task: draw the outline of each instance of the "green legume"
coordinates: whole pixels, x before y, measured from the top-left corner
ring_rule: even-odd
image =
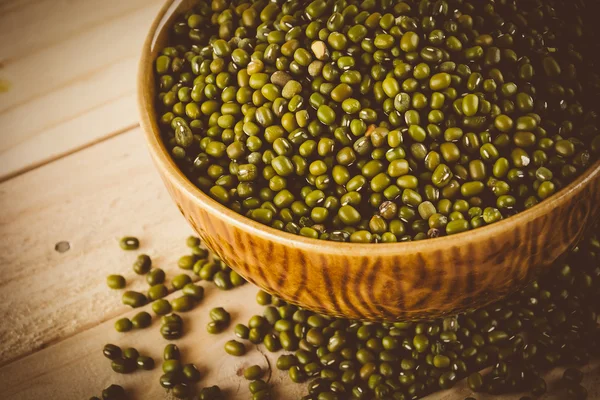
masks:
[[[256,380],[261,378],[263,374],[263,371],[261,367],[257,365],[253,365],[244,369],[243,376],[248,380]]]
[[[210,312],[210,319],[216,322],[220,322],[225,324],[229,324],[231,317],[229,313],[223,308],[221,307],[216,307],[218,308],[213,308]]]
[[[229,340],[231,341],[226,342],[224,346],[225,351],[229,354],[235,356],[241,356],[245,354],[246,350],[246,349],[243,343],[233,340]]]
[[[161,269],[153,269],[146,275],[146,279],[149,285],[153,286],[159,284],[163,283],[165,279],[165,274],[163,270]]]
[[[125,287],[126,285],[126,281],[124,277],[120,275],[109,275],[106,280],[107,284],[108,287],[112,289],[121,289]]]
[[[111,360],[117,359],[121,357],[122,353],[121,348],[115,345],[111,344],[106,344],[103,349],[103,353],[105,357]]]
[[[187,364],[183,366],[181,370],[181,374],[187,382],[197,382],[201,379],[201,375],[199,371],[195,365],[193,364]]]
[[[132,317],[131,319],[132,327],[136,329],[142,329],[147,327],[150,326],[151,322],[152,322],[152,318],[150,314],[146,312],[141,312]]]
[[[172,283],[174,289],[179,290],[183,288],[186,285],[192,282],[192,280],[190,276],[186,274],[179,274],[173,278]]]
[[[204,288],[200,286],[198,286],[192,283],[188,283],[183,287],[182,292],[185,295],[190,297],[196,301],[200,301],[203,299],[204,295]]]
[[[134,237],[127,236],[122,238],[119,243],[121,248],[124,250],[134,250],[138,249],[140,244],[138,238]]]
[[[144,254],[140,255],[139,255],[133,265],[133,269],[136,274],[143,275],[149,272],[152,264],[150,257]]]
[[[130,319],[126,318],[121,318],[116,321],[114,325],[116,331],[119,332],[126,332],[130,331],[133,327],[132,321]]]
[[[136,368],[136,364],[135,360],[127,359],[116,359],[111,362],[111,367],[114,372],[122,374],[127,374],[133,372]]]
[[[190,310],[194,308],[196,302],[194,298],[191,296],[187,295],[183,295],[183,296],[176,298],[171,301],[171,304],[173,311],[180,312],[190,311]]]
[[[222,332],[227,328],[227,324],[224,323],[219,321],[212,321],[207,324],[207,332],[211,334],[217,334]]]
[[[123,304],[128,305],[135,308],[140,307],[146,304],[147,303],[147,299],[145,295],[141,293],[133,291],[125,291],[122,296],[122,300]]]
[[[168,314],[173,310],[169,301],[165,299],[161,299],[154,301],[151,306],[154,313],[158,315],[166,315]]]
[[[150,357],[146,356],[139,356],[136,361],[136,362],[138,369],[145,370],[150,370],[154,369],[155,365],[155,364],[154,360]]]

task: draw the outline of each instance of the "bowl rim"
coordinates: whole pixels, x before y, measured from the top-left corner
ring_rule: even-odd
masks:
[[[484,242],[528,221],[537,219],[554,209],[570,201],[583,190],[592,180],[600,178],[600,159],[591,165],[571,183],[547,199],[532,207],[495,223],[453,235],[408,242],[380,243],[361,243],[339,242],[309,238],[279,230],[253,220],[230,209],[213,199],[193,184],[175,164],[163,143],[156,119],[154,100],[149,105],[146,99],[152,99],[154,90],[147,82],[154,76],[152,54],[154,42],[161,31],[161,23],[167,18],[171,18],[185,0],[167,0],[152,23],[143,46],[137,73],[137,101],[141,127],[144,133],[150,153],[157,167],[169,181],[208,212],[226,223],[247,233],[265,240],[281,243],[289,247],[312,251],[316,249],[322,253],[345,255],[367,255],[377,248],[377,256],[384,256],[442,251],[454,247],[462,246],[467,242]]]

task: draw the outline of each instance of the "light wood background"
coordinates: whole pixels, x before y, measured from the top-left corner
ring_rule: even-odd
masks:
[[[122,273],[128,278],[128,288],[145,288],[145,281],[130,270],[135,253],[120,251],[118,237],[131,234],[141,238],[141,251],[151,255],[155,264],[175,276],[177,258],[187,252],[184,241],[191,231],[168,197],[149,158],[137,121],[135,90],[136,65],[143,38],[162,1],[153,0],[0,0],[0,317],[0,383],[2,399],[87,399],[112,383],[120,383],[137,399],[161,399],[169,397],[157,382],[161,369],[124,376],[113,373],[101,350],[106,342],[135,347],[159,361],[165,342],[159,335],[157,319],[149,329],[119,335],[112,327],[116,318],[137,313],[120,304],[120,292],[107,289],[104,278],[111,273]],[[247,382],[239,376],[242,368],[252,364],[273,365],[276,357],[253,345],[245,358],[233,358],[222,351],[223,343],[232,337],[232,331],[215,336],[205,332],[209,309],[220,304],[231,311],[234,323],[243,322],[262,309],[254,301],[256,289],[249,284],[232,292],[221,292],[206,284],[206,299],[193,311],[185,314],[185,336],[176,343],[184,349],[185,361],[197,364],[203,376],[200,386],[217,384],[227,389],[230,399],[248,399]],[[304,394],[304,385],[295,385],[283,374],[274,369],[270,378],[279,399],[295,399]],[[600,362],[588,366],[585,382],[592,400],[600,398]],[[433,399],[462,399],[471,393],[461,382],[456,389],[429,396]],[[55,250],[56,242],[67,241],[71,249],[63,254]],[[559,368],[549,375],[551,382],[563,372]],[[560,400],[564,393],[546,397]],[[477,395],[476,399],[490,399],[494,397]]]

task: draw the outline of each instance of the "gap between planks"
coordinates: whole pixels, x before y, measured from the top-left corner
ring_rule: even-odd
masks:
[[[40,3],[46,0],[24,0],[20,2],[8,0],[4,0],[0,2],[0,10],[4,14],[6,14],[17,11],[25,7],[29,6],[33,4]]]
[[[44,133],[45,131],[54,129],[66,123],[70,122],[100,109],[114,102],[117,102],[122,99],[129,96],[134,99],[135,93],[127,93],[125,94],[116,96],[93,106],[93,107],[82,110],[76,114],[67,117],[57,121],[55,121],[48,125],[32,131],[12,144],[12,148],[19,146],[35,137]],[[134,126],[137,124],[128,124],[125,128],[128,126]],[[0,175],[0,183],[2,180],[2,175]],[[63,87],[69,86],[68,84]],[[80,80],[74,80],[75,82]],[[52,91],[48,93],[49,95]]]
[[[99,138],[114,131],[134,127],[137,120],[135,82],[139,54],[147,29],[162,1],[128,0],[107,0],[110,6],[99,6],[87,0],[62,0],[56,3],[46,0],[0,0],[0,10],[12,9],[10,13],[0,12],[0,58],[8,59],[0,67],[0,78],[12,84],[10,92],[0,94],[0,124],[5,129],[0,136],[0,183],[86,147],[86,142],[97,143]],[[41,79],[36,65],[49,65],[48,79]],[[27,35],[35,25],[41,35]],[[77,19],[68,17],[77,14]],[[23,53],[25,47],[30,51]],[[87,49],[94,49],[90,54]],[[82,59],[81,54],[88,54]],[[37,118],[31,119],[33,113]]]
[[[42,97],[79,81],[84,80],[97,73],[104,70],[109,66],[128,58],[124,56],[122,59],[112,60],[108,63],[104,65],[100,65],[94,69],[88,71],[84,74],[75,76],[72,79],[62,82],[58,85],[49,88],[45,91],[37,94],[32,98],[26,98],[18,102],[14,103],[0,111],[0,116],[14,109],[27,104],[31,101],[38,97]],[[46,43],[42,46],[33,49],[25,54],[19,54],[11,58],[0,60],[3,69],[10,65],[25,58],[35,56],[41,52],[46,50],[51,47],[56,47],[70,38],[84,34],[104,25],[108,22],[112,22],[111,18],[105,21],[89,25],[82,29],[74,32],[70,32],[69,36],[64,37],[54,42]],[[146,7],[137,7],[117,15],[119,19],[135,14]]]
[[[28,48],[26,52],[19,53],[4,59],[0,59],[3,67],[4,67],[22,59],[28,57],[38,54],[40,52],[45,50],[49,47],[54,47],[74,36],[83,34],[103,25],[115,18],[121,18],[139,11],[147,6],[147,3],[142,6],[140,6],[121,11],[117,14],[111,15],[106,18],[101,22],[99,22],[88,24],[83,28],[68,32],[68,34],[56,40],[51,41]],[[14,7],[4,14],[5,17],[10,12],[18,11],[22,8],[32,6],[47,0],[33,0],[21,5],[21,7]]]
[[[29,104],[29,103],[38,99],[49,95],[55,92],[73,85],[80,82],[88,80],[99,73],[105,71],[109,66],[125,61],[131,57],[127,56],[120,59],[117,59],[106,64],[98,66],[97,68],[87,71],[82,75],[78,75],[55,86],[48,88],[46,91],[39,93],[34,97],[24,99],[19,102],[14,103],[0,111],[0,117],[14,110]]]
[[[142,308],[137,309],[133,308],[127,308],[121,311],[115,311],[110,313],[99,320],[92,323],[84,324],[78,330],[71,333],[50,341],[37,348],[33,349],[29,353],[24,353],[17,357],[0,362],[0,369],[7,366],[20,361],[42,350],[48,349],[74,337],[81,334],[85,333],[102,325],[113,319],[144,310],[152,314],[153,316],[153,320],[160,319],[160,316],[155,315],[152,310],[147,307],[152,303],[149,302]],[[164,299],[171,300],[181,293],[182,289],[178,289],[171,292]],[[194,279],[193,283],[203,282],[200,279]],[[114,290],[120,293],[126,290]],[[254,286],[251,284],[246,282],[246,285]],[[202,304],[200,304],[196,307],[201,308]],[[110,290],[107,286],[107,290]]]
[[[10,173],[0,177],[0,184],[31,171],[45,166],[46,165],[98,144],[106,141],[118,136],[129,132],[139,127],[139,123],[134,123],[109,133],[103,136],[55,155],[46,158]]]
[[[0,224],[3,238],[0,242],[0,302],[6,311],[5,315],[12,323],[0,328],[0,360],[8,362],[41,348],[127,309],[121,304],[119,295],[106,290],[105,276],[117,271],[126,277],[130,290],[145,290],[146,282],[124,266],[131,265],[133,253],[119,251],[118,239],[124,235],[135,235],[143,242],[141,251],[151,256],[154,264],[167,271],[176,269],[178,255],[187,253],[182,243],[191,231],[171,202],[153,166],[139,129],[134,129],[8,181],[0,185],[0,207],[5,211],[0,218]],[[63,254],[55,250],[55,243],[64,240],[70,243],[70,251]],[[22,290],[23,286],[37,288],[28,294]]]

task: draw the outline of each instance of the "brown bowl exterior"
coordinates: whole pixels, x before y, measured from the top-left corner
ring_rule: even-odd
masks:
[[[138,98],[142,124],[152,157],[170,194],[180,210],[209,248],[249,281],[282,299],[321,313],[355,319],[379,321],[411,320],[436,317],[486,305],[524,286],[578,241],[584,232],[600,215],[600,162],[596,163],[574,182],[550,198],[531,209],[489,226],[452,236],[410,243],[376,244],[338,243],[305,238],[276,230],[253,221],[226,208],[196,188],[175,165],[162,143],[154,109],[154,85],[153,62],[157,50],[166,41],[166,34],[162,28],[179,11],[189,6],[190,2],[169,0],[161,11],[152,27],[143,49],[138,79]]]

